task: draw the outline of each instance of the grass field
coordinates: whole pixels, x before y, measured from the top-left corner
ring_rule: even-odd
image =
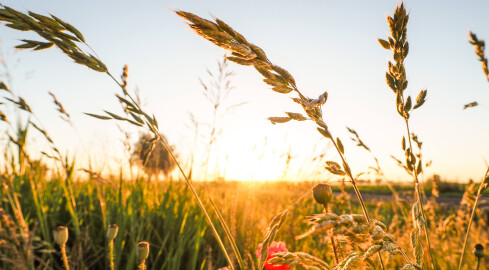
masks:
[[[105,269],[107,265],[107,241],[105,236],[108,224],[118,224],[119,231],[114,243],[115,269],[136,269],[136,244],[141,241],[150,241],[150,253],[147,264],[149,269],[216,269],[228,265],[186,185],[181,181],[154,183],[144,178],[133,180],[111,177],[103,182],[95,178],[79,181],[54,177],[46,181],[40,168],[26,169],[25,174],[3,179],[1,221],[2,269],[29,269],[33,265],[40,267],[44,264],[49,268],[63,268],[52,237],[52,228],[63,225],[69,228],[68,253],[70,264],[74,269]],[[233,235],[243,256],[247,269],[256,269],[257,258],[255,251],[262,241],[269,222],[276,213],[290,207],[288,217],[276,240],[285,242],[289,251],[305,251],[333,265],[334,260],[330,244],[319,234],[297,241],[295,237],[309,230],[309,225],[304,222],[304,218],[321,212],[323,207],[315,203],[311,191],[314,182],[291,183],[287,182],[209,182],[196,184],[197,189],[203,198],[213,198]],[[458,263],[458,256],[448,257],[444,255],[460,248],[473,201],[466,196],[460,205],[441,205],[430,199],[426,207],[428,213],[430,228],[436,236],[432,238],[432,244],[440,248],[434,250],[437,265],[442,269],[453,269]],[[405,250],[409,250],[409,234],[405,232],[411,228],[410,201],[401,199],[397,201],[391,196],[387,199],[376,200],[375,195],[366,200],[368,210],[389,227],[388,232],[396,237]],[[361,212],[354,193],[341,194],[340,187],[334,187],[338,192],[330,208],[337,214]],[[477,216],[469,246],[473,246],[478,239],[487,239],[487,214],[481,211]],[[360,186],[363,194],[389,194],[387,186]],[[385,261],[387,269],[396,269],[404,264],[401,256],[392,256]],[[342,253],[346,254],[354,247],[347,239],[339,240]],[[412,188],[405,186],[396,190],[412,198]],[[468,254],[467,265],[474,267],[476,261],[472,254]],[[218,222],[217,217],[213,216],[213,221]],[[29,225],[23,228],[23,222]],[[461,198],[464,194],[456,193]],[[442,191],[440,197],[446,196]]]

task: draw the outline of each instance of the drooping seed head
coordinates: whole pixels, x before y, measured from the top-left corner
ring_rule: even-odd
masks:
[[[364,224],[359,224],[361,225],[354,226],[352,230],[353,233],[358,234],[365,233],[369,227],[368,225]]]
[[[68,239],[68,228],[67,228],[63,226],[58,226],[53,232],[55,241],[58,245],[63,246],[65,245]]]
[[[114,240],[117,235],[118,231],[118,226],[116,224],[112,224],[108,226],[107,233],[106,235],[108,240],[110,241]]]
[[[136,253],[136,257],[138,262],[138,264],[140,264],[145,260],[148,258],[149,252],[149,243],[147,242],[139,242],[137,245]]]
[[[385,234],[381,227],[379,226],[375,226],[370,233],[372,237],[373,240],[379,240],[383,238]]]
[[[484,253],[484,246],[480,244],[476,244],[475,247],[474,251],[474,255],[478,258],[483,258],[485,254]]]
[[[324,205],[327,204],[332,201],[333,195],[332,190],[330,186],[326,184],[317,184],[313,189],[313,196],[317,203]]]
[[[391,242],[385,242],[382,247],[383,250],[387,251],[392,254],[396,254],[398,251],[397,247]]]
[[[352,216],[348,214],[344,214],[346,215],[341,215],[339,219],[339,223],[345,225],[349,225],[354,223],[354,220]]]

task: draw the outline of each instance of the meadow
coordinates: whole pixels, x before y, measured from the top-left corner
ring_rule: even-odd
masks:
[[[481,173],[481,179],[466,184],[444,181],[437,176],[425,175],[424,170],[431,165],[423,159],[421,141],[411,130],[411,114],[417,114],[427,100],[428,90],[423,89],[412,97],[407,93],[408,83],[404,61],[408,55],[407,27],[409,15],[401,3],[387,19],[388,36],[377,39],[379,44],[391,57],[387,63],[386,84],[403,127],[400,148],[405,155],[405,160],[395,160],[413,181],[406,183],[395,183],[386,177],[376,157],[372,154],[375,167],[369,168],[377,181],[368,182],[349,165],[343,141],[334,135],[323,115],[322,107],[328,101],[328,92],[312,99],[301,91],[290,73],[270,60],[264,51],[220,19],[207,20],[189,12],[172,11],[184,20],[195,33],[227,51],[226,61],[254,68],[277,95],[288,95],[301,110],[267,118],[274,124],[285,124],[291,121],[310,121],[316,128],[311,130],[329,141],[338,156],[336,160],[319,160],[320,165],[335,178],[292,182],[288,181],[228,181],[212,179],[192,181],[193,167],[183,163],[173,147],[161,133],[157,117],[143,108],[137,94],[127,90],[128,67],[124,67],[120,76],[113,75],[75,26],[55,16],[19,11],[2,5],[0,19],[6,27],[36,33],[42,41],[23,39],[17,49],[38,51],[55,47],[78,64],[105,75],[116,84],[118,91],[114,96],[120,104],[122,113],[107,111],[86,114],[101,121],[115,121],[127,123],[146,132],[146,137],[137,147],[136,157],[143,167],[151,163],[151,170],[141,169],[136,176],[123,169],[102,175],[91,168],[79,169],[75,158],[61,152],[28,103],[3,80],[0,85],[5,103],[16,108],[12,116],[0,110],[0,118],[7,127],[2,170],[0,176],[0,269],[383,269],[486,269],[484,249],[488,247],[489,217],[488,202],[484,199],[489,183],[488,170]],[[485,76],[489,78],[484,42],[471,32],[469,43],[474,46]],[[50,150],[42,153],[42,159],[32,159],[28,143],[30,135],[40,138]],[[354,129],[348,129],[357,146],[371,154],[371,150]],[[70,122],[70,116],[53,93],[54,106],[65,121]],[[158,153],[164,168],[160,173],[151,158],[153,153]],[[24,121],[11,122],[21,114],[27,116]],[[213,130],[208,145],[218,139]],[[164,177],[165,181],[158,181],[154,174]],[[176,179],[167,170],[178,172]],[[475,102],[464,106],[475,107],[479,104]]]

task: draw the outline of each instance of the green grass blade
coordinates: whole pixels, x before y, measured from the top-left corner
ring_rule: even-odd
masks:
[[[243,270],[245,269],[243,260],[240,253],[234,238],[231,233],[224,219],[219,210],[211,198],[209,198],[209,199],[216,214],[224,230],[227,237],[230,242],[232,248],[237,260],[240,267]]]

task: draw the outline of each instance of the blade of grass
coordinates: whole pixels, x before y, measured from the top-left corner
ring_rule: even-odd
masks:
[[[214,210],[220,222],[223,226],[226,235],[230,242],[232,248],[234,252],[237,256],[236,258],[241,269],[245,269],[243,260],[240,253],[234,238],[231,233],[222,215],[212,199],[210,197],[209,199]]]
[[[487,188],[488,184],[486,182],[489,172],[489,167],[488,167],[483,178],[482,178],[478,191],[473,207],[469,221],[467,228],[467,233],[466,231],[464,242],[460,259],[458,267],[458,270],[460,270],[462,267],[464,256],[471,228],[472,223],[478,204],[478,203],[483,191]]]

